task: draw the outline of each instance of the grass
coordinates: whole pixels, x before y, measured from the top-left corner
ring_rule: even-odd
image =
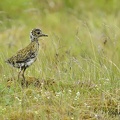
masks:
[[[91,2],[75,0],[74,4],[71,0],[55,1],[57,0],[47,1],[38,0],[25,2],[18,0],[18,2],[5,0],[0,5],[0,55],[0,115],[2,120],[6,119],[11,120],[83,120],[87,119],[94,120],[119,120],[120,114],[120,80],[119,76],[120,72],[120,48],[119,35],[120,31],[119,26],[120,26],[119,5],[119,0],[113,0],[107,1],[101,0],[99,4],[97,1],[93,0]],[[4,62],[4,61],[18,50],[29,44],[29,31],[36,27],[41,28],[43,32],[49,35],[49,37],[42,40],[40,40],[41,46],[37,61],[30,67],[26,71],[26,79],[28,84],[27,88],[22,89],[20,85],[20,81],[17,81],[18,70],[11,67]]]

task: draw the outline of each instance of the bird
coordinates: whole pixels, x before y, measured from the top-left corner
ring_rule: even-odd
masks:
[[[6,60],[6,62],[12,66],[12,67],[20,69],[19,73],[18,74],[18,81],[21,73],[22,72],[23,81],[22,79],[21,83],[22,87],[25,83],[26,82],[24,74],[26,69],[36,61],[38,55],[39,47],[39,43],[38,38],[43,37],[48,37],[48,35],[43,33],[42,34],[42,30],[38,28],[34,28],[30,33],[30,41],[31,41],[29,45],[24,48],[20,50],[14,55]]]

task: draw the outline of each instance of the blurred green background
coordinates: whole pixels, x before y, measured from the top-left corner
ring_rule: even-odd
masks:
[[[1,50],[5,58],[12,54],[10,52],[11,51],[15,51],[19,48],[24,47],[29,43],[29,32],[34,28],[41,28],[45,33],[49,35],[49,40],[44,41],[43,43],[47,50],[51,49],[52,50],[50,54],[53,55],[57,53],[61,50],[63,52],[69,51],[73,56],[80,56],[84,57],[86,56],[92,58],[98,58],[101,54],[106,56],[111,59],[116,63],[118,63],[120,59],[120,55],[116,53],[120,51],[119,42],[120,35],[119,34],[120,18],[119,7],[120,5],[119,0],[99,0],[101,1],[93,0],[90,1],[86,0],[74,0],[76,1],[68,0],[63,0],[59,1],[55,0],[20,0],[14,1],[16,0],[7,1],[9,0],[5,0],[1,2],[0,7],[0,42]],[[5,49],[7,52],[11,46],[11,50],[7,53],[4,54]],[[52,48],[55,47],[56,51]],[[65,53],[60,53],[63,54]]]
[[[113,46],[115,47],[115,50],[120,48],[117,47],[118,43],[117,44],[119,37],[119,24],[120,26],[119,20],[120,22],[119,8],[120,4],[118,0],[99,0],[101,1],[93,0],[90,1],[86,0],[74,0],[76,1],[68,0],[63,0],[59,1],[55,0],[20,0],[14,1],[16,0],[7,1],[9,0],[5,0],[1,2],[0,7],[0,32],[1,30],[0,38],[1,46],[5,46],[6,43],[10,45],[12,44],[16,44],[15,41],[17,41],[19,46],[20,45],[19,41],[23,42],[22,43],[27,45],[26,40],[27,42],[29,32],[32,29],[36,27],[43,29],[43,33],[44,31],[49,35],[49,39],[55,39],[51,37],[59,37],[56,39],[60,39],[62,45],[60,46],[65,46],[67,50],[70,49],[75,54],[86,54],[83,52],[88,52],[92,56],[93,51],[94,47],[92,50],[90,44],[91,40],[93,45],[96,49],[103,49],[101,44],[104,44],[104,41],[110,42],[110,44],[106,45],[107,50],[108,49]],[[13,35],[17,37],[19,37],[17,39],[11,35],[15,34]],[[112,45],[115,41],[116,45]],[[5,43],[3,41],[4,39]],[[115,51],[114,50],[113,55]],[[80,43],[82,44],[77,44]],[[78,48],[80,47],[81,49]]]
[[[97,25],[101,24],[102,22],[106,22],[107,18],[111,18],[113,20],[119,19],[119,8],[120,4],[118,0],[101,0],[99,1],[95,0],[91,0],[90,2],[87,0],[74,0],[76,1],[68,0],[63,0],[59,1],[55,0],[24,0],[20,0],[14,1],[16,0],[7,1],[9,0],[5,0],[1,2],[0,7],[0,14],[1,26],[2,26],[0,29],[3,30],[7,28],[12,27],[12,25],[18,25],[18,28],[20,25],[24,25],[24,24],[32,27],[33,26],[37,26],[41,25],[41,27],[49,28],[51,31],[50,27],[54,27],[55,30],[59,30],[58,28],[64,27],[64,25],[69,24],[73,24],[72,28],[73,27],[79,27],[76,25],[77,19],[78,21],[87,22],[91,22],[91,20],[93,21],[92,24]],[[64,23],[63,24],[63,25],[60,24]]]

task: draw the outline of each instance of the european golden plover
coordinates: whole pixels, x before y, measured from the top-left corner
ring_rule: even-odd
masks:
[[[20,50],[13,56],[6,61],[6,62],[16,68],[19,68],[20,70],[20,72],[18,74],[18,80],[21,73],[22,72],[23,81],[21,82],[22,86],[25,82],[24,71],[25,73],[26,68],[28,68],[31,64],[35,62],[37,58],[39,48],[39,44],[38,39],[40,37],[47,37],[48,35],[42,33],[41,29],[36,28],[34,29],[30,32],[30,37],[31,43],[27,46],[24,48]]]

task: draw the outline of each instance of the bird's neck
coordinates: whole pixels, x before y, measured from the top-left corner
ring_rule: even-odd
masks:
[[[31,44],[37,45],[39,48],[39,43],[38,38],[33,38],[35,39],[31,39]]]
[[[38,38],[33,38],[32,37],[31,42],[38,42]]]
[[[38,37],[34,36],[30,33],[30,38],[31,42],[36,41],[38,42]]]

